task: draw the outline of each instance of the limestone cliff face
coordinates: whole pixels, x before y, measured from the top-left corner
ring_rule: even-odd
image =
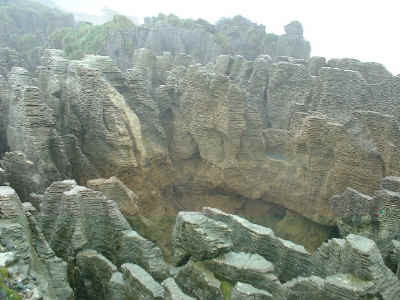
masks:
[[[215,64],[196,65],[189,56],[165,54],[157,56],[147,49],[135,50],[132,69],[122,73],[109,57],[90,55],[79,61],[67,60],[61,50],[43,50],[37,80],[22,68],[14,67],[2,80],[1,106],[4,114],[0,136],[8,142],[3,147],[3,166],[9,174],[9,180],[25,201],[32,200],[29,193],[43,193],[53,180],[73,178],[83,185],[90,179],[117,176],[136,193],[140,203],[139,215],[157,216],[159,222],[168,222],[163,218],[175,215],[179,210],[196,209],[209,205],[251,215],[256,211],[261,215],[277,213],[273,205],[323,225],[334,225],[336,217],[327,199],[349,187],[368,195],[377,189],[383,176],[399,176],[399,145],[397,77],[392,77],[381,65],[342,60],[334,62],[315,57],[308,61],[285,57],[276,59],[263,55],[252,61],[240,56],[219,56]],[[138,211],[123,206],[122,211],[128,215]],[[300,34],[299,28],[295,26],[287,34]],[[281,220],[285,213],[278,213]]]

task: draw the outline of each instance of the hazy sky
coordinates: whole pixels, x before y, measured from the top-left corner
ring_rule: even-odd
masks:
[[[161,12],[167,14],[172,13],[183,18],[203,18],[213,23],[221,17],[230,17],[239,14],[255,22],[265,25],[268,32],[283,33],[283,26],[291,21],[296,19],[303,23],[305,36],[312,44],[312,54],[329,58],[336,57],[352,57],[365,61],[374,61],[382,63],[395,75],[400,74],[400,26],[399,22],[400,0],[337,0],[333,1],[321,0],[231,0],[227,1],[209,0],[184,1],[172,0],[157,1],[149,0],[133,1],[129,0],[55,0],[61,8],[76,11],[98,13],[105,7],[118,11],[123,14],[140,17],[156,15]]]

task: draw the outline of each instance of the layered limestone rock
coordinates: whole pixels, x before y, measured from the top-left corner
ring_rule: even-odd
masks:
[[[165,299],[168,300],[194,300],[195,298],[189,296],[183,293],[173,278],[169,278],[162,282],[162,286],[164,287],[165,291]]]
[[[210,260],[196,261],[190,261],[178,271],[176,282],[188,293],[201,299],[220,299],[220,292],[231,299],[246,299],[250,297],[257,299],[361,299],[398,299],[400,288],[400,283],[397,277],[385,264],[382,256],[375,242],[365,237],[351,234],[344,239],[334,239],[322,245],[313,255],[308,254],[307,259],[301,258],[298,253],[301,247],[292,243],[274,237],[271,230],[251,223],[241,218],[215,209],[205,208],[203,214],[211,219],[227,225],[231,230],[232,248],[234,252],[222,254]],[[205,222],[199,226],[203,228],[203,238],[215,239],[214,232],[221,226],[217,223]],[[186,215],[186,220],[199,218],[199,213],[180,213],[180,219]],[[187,243],[186,249],[190,249],[191,241],[182,239],[179,247]],[[220,236],[219,241],[223,244],[226,240],[225,236]],[[183,237],[186,226],[179,231]],[[188,233],[192,230],[188,225],[187,229]],[[177,226],[181,226],[178,218]],[[270,261],[265,260],[268,256]],[[276,273],[280,278],[275,277]],[[239,253],[234,251],[244,251]]]
[[[108,179],[96,179],[88,181],[87,184],[88,188],[98,191],[102,192],[107,198],[115,201],[118,205],[122,213],[126,216],[133,216],[137,215],[138,211],[139,200],[136,194],[127,187],[116,177],[112,177]]]
[[[293,21],[285,26],[285,34],[280,36],[277,42],[277,51],[276,49],[277,56],[287,56],[297,58],[301,58],[308,59],[311,51],[310,43],[303,38],[303,27],[301,23],[297,21]]]
[[[164,53],[157,56],[148,49],[137,49],[133,56],[133,68],[124,73],[108,57],[91,55],[76,61],[67,60],[61,50],[46,50],[42,52],[42,67],[38,68],[39,79],[34,87],[31,76],[23,69],[15,68],[4,81],[1,97],[7,117],[0,128],[0,135],[8,140],[2,151],[11,151],[3,155],[3,167],[9,174],[9,181],[25,201],[33,201],[31,193],[42,194],[52,180],[73,178],[82,185],[91,179],[117,177],[137,194],[137,208],[131,200],[119,206],[131,223],[166,248],[170,240],[158,228],[172,229],[174,217],[181,210],[199,210],[204,206],[211,206],[250,216],[257,213],[261,222],[281,231],[289,231],[289,219],[305,217],[311,230],[317,232],[314,242],[306,245],[308,250],[313,250],[328,237],[335,222],[335,214],[329,203],[330,197],[344,192],[348,186],[364,194],[371,194],[379,188],[380,180],[386,176],[397,176],[399,172],[399,112],[396,100],[400,94],[398,78],[386,73],[379,67],[345,62],[328,63],[322,58],[313,58],[308,61],[287,57],[276,59],[264,54],[251,61],[241,56],[222,56],[207,66],[195,64],[189,56]],[[302,225],[295,241],[306,241],[309,229]],[[288,35],[301,36],[302,29],[293,23],[288,29]],[[137,223],[136,214],[146,218]]]
[[[0,169],[0,185],[5,185],[7,183],[8,179],[7,173],[1,168]]]
[[[400,232],[400,178],[390,176],[382,179],[381,189],[376,191],[373,196],[364,195],[353,189],[348,189],[342,194],[334,196],[330,199],[331,204],[338,217],[337,223],[340,233],[343,237],[351,233],[358,234],[369,238],[375,241],[385,257],[393,250],[393,240],[400,240],[399,230]]]
[[[67,264],[57,256],[49,246],[35,218],[30,211],[25,209],[15,191],[11,188],[7,186],[0,186],[0,250],[2,258],[2,268],[7,268],[8,278],[11,282],[11,288],[17,288],[24,299],[60,299],[69,300],[73,299],[73,292],[69,285],[67,277]]]
[[[268,300],[273,299],[271,294],[265,291],[257,289],[250,285],[243,283],[239,282],[232,288],[231,300],[247,299]]]
[[[147,240],[131,229],[128,223],[121,213],[116,203],[101,193],[78,185],[72,180],[55,182],[47,189],[43,196],[39,218],[43,232],[52,248],[61,257],[70,262],[79,250],[86,249],[95,250],[104,255],[118,266],[125,263],[134,262],[140,265],[158,279],[166,279],[168,270],[161,251],[153,242]]]
[[[164,299],[164,291],[163,287],[150,276],[147,272],[137,265],[131,264],[124,264],[122,267],[123,277],[126,282],[127,292],[135,298],[138,299],[149,299],[160,300]]]
[[[191,261],[182,268],[177,274],[175,279],[178,285],[181,286],[183,291],[192,296],[198,299],[202,299],[209,300],[213,299],[218,300],[223,300],[224,296],[221,289],[221,282],[217,279],[216,279],[214,274],[208,270],[199,262],[193,262]]]
[[[230,236],[230,230],[226,225],[220,222],[210,219],[199,213],[194,213],[190,214],[182,212],[178,214],[176,224],[174,228],[173,235],[174,260],[177,265],[184,263],[190,258],[196,261],[210,259],[227,252],[231,250],[232,246],[232,242]]]

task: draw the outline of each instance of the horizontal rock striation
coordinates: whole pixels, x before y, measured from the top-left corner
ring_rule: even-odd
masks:
[[[67,273],[67,263],[58,257],[50,247],[36,219],[27,206],[23,206],[15,190],[7,186],[0,186],[0,250],[2,263],[1,268],[6,268],[11,288],[17,288],[23,299],[45,299],[70,300],[73,296],[73,292],[68,282]]]
[[[302,247],[287,241],[274,237],[271,230],[251,223],[239,217],[224,213],[216,209],[205,208],[203,213],[205,217],[224,223],[231,229],[231,238],[233,242],[232,251],[243,251],[243,253],[231,252],[222,254],[215,258],[196,262],[195,252],[193,258],[178,273],[176,279],[189,293],[202,299],[211,299],[209,295],[203,294],[197,289],[202,286],[203,293],[214,291],[215,299],[219,299],[218,293],[223,290],[223,284],[218,282],[216,278],[227,281],[233,286],[231,299],[245,299],[240,297],[254,297],[258,299],[371,299],[398,299],[400,284],[397,277],[385,264],[382,256],[375,242],[365,237],[351,234],[344,239],[334,239],[324,244],[313,254],[309,254],[303,250],[303,258],[298,255]],[[204,231],[203,238],[213,237],[215,228],[210,227],[212,223],[208,222],[203,225]],[[197,219],[199,214],[187,213],[181,213],[178,217],[177,226],[181,226],[178,218]],[[220,236],[220,243],[224,243],[227,237]],[[268,231],[269,240],[264,238]],[[270,257],[274,252],[278,257]],[[187,242],[189,250],[191,241]]]
[[[227,288],[239,295],[264,290],[277,299],[296,298],[305,290],[317,298],[359,298],[377,295],[385,299],[395,299],[397,279],[383,263],[382,256],[397,273],[398,210],[399,141],[398,77],[393,76],[380,65],[350,60],[300,59],[287,56],[263,55],[250,59],[237,55],[217,56],[215,64],[199,65],[191,56],[155,53],[147,49],[138,49],[133,53],[131,69],[123,73],[109,57],[89,55],[79,60],[68,60],[62,50],[47,49],[43,51],[37,78],[8,59],[0,78],[0,121],[1,159],[0,185],[10,183],[24,202],[32,202],[27,221],[33,229],[37,251],[54,260],[54,269],[65,267],[63,260],[72,264],[79,252],[90,249],[105,257],[94,261],[107,266],[105,259],[115,267],[104,282],[84,297],[120,297],[127,280],[134,282],[146,297],[162,297],[137,278],[137,267],[121,273],[120,265],[133,264],[142,269],[158,284],[171,276],[160,248],[144,236],[152,238],[165,248],[172,246],[174,250],[173,260],[179,267],[175,280],[181,292],[190,297],[223,298]],[[273,231],[230,213],[251,215],[255,210],[261,216],[277,213],[275,225],[284,231],[291,217],[301,216],[321,226],[338,226],[343,239],[331,241],[312,253],[315,247],[303,247],[278,237]],[[301,28],[294,22],[279,43],[305,47]],[[226,214],[210,208],[201,213],[179,213],[171,242],[170,234],[177,211],[200,210],[205,205],[229,210]],[[269,272],[251,269],[253,259],[273,266]],[[94,272],[81,263],[77,278],[85,278]],[[376,245],[354,237],[351,232],[374,240]],[[365,243],[375,254],[371,257],[361,251]],[[247,268],[232,262],[231,256],[248,263]],[[143,236],[134,231],[128,221],[144,232]],[[169,294],[180,293],[171,282]],[[90,279],[82,290],[90,290]],[[190,278],[198,285],[192,290]],[[358,261],[363,268],[356,267],[352,261]],[[343,262],[353,268],[340,268]],[[328,237],[322,236],[317,244]]]
[[[186,299],[245,299],[249,297],[257,299],[299,299],[303,297],[314,299],[371,299],[397,300],[400,290],[400,282],[395,273],[386,266],[380,250],[374,241],[362,236],[351,234],[343,239],[333,239],[325,243],[313,254],[306,251],[303,247],[277,237],[271,229],[254,224],[240,217],[212,208],[204,208],[202,212],[181,212],[177,217],[172,241],[177,267],[167,266],[160,249],[131,229],[115,202],[109,199],[103,194],[78,185],[72,180],[53,182],[43,195],[35,195],[40,211],[27,202],[22,204],[14,190],[7,186],[0,187],[0,265],[7,268],[16,284],[22,280],[24,284],[21,293],[28,296],[40,293],[44,299]],[[391,254],[392,264],[398,264],[398,242],[394,240]],[[383,186],[396,189],[398,181],[393,177],[384,179]],[[125,188],[122,198],[132,194]],[[73,294],[68,282],[74,287]],[[67,265],[67,260],[69,275],[67,279]]]
[[[367,195],[362,194],[355,190],[347,188],[343,194],[333,196],[330,200],[332,206],[338,217],[337,224],[341,235],[345,236],[351,233],[358,234],[374,240],[385,257],[389,255],[393,250],[394,245],[392,240],[399,240],[400,218],[400,177],[389,176],[382,179],[381,184],[381,189],[377,190],[372,197]]]

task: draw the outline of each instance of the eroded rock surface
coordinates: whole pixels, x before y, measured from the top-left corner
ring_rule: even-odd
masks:
[[[164,224],[180,210],[198,210],[207,205],[242,213],[256,202],[271,203],[322,225],[333,226],[336,217],[327,200],[349,187],[368,195],[377,189],[383,176],[398,176],[399,151],[398,106],[395,99],[400,93],[396,79],[380,67],[342,61],[326,63],[321,57],[303,61],[288,57],[275,60],[265,54],[252,61],[242,56],[222,56],[207,66],[196,64],[187,56],[166,54],[157,56],[147,49],[137,49],[134,54],[132,69],[124,73],[108,57],[89,55],[79,61],[68,61],[61,50],[43,50],[38,82],[26,70],[14,67],[4,81],[2,98],[7,116],[1,135],[7,139],[3,167],[10,175],[10,181],[25,201],[31,201],[30,193],[42,193],[52,181],[71,177],[81,184],[93,179],[115,176],[136,193],[139,204],[136,208],[131,199],[120,207],[125,215],[152,216],[144,222],[153,229]],[[287,35],[301,36],[302,30],[295,23],[288,27]],[[107,186],[107,182],[92,184],[96,186]]]
[[[205,208],[204,215],[225,224],[230,228],[233,242],[233,251],[244,251],[244,253],[229,252],[211,260],[195,262],[191,261],[179,270],[176,279],[178,284],[183,286],[186,291],[192,292],[201,299],[209,299],[209,294],[201,294],[199,287],[209,292],[214,291],[217,300],[219,291],[218,284],[223,294],[232,293],[232,299],[245,299],[239,297],[253,297],[257,299],[298,299],[305,297],[312,299],[384,299],[398,299],[400,288],[400,283],[397,277],[385,264],[382,256],[375,242],[365,237],[351,234],[344,239],[334,239],[324,244],[313,254],[308,254],[307,260],[301,259],[295,250],[300,251],[299,246],[287,241],[274,238],[272,230],[251,223],[234,215],[227,214],[215,209]],[[204,225],[204,238],[213,236],[212,224]],[[224,282],[218,283],[216,278],[228,281],[232,290],[224,288]],[[281,258],[270,259],[271,263],[265,260],[275,251]],[[192,213],[180,213],[187,214],[188,218],[193,217]],[[268,232],[269,240],[264,237]],[[221,237],[219,241],[223,242],[225,238]],[[279,279],[273,275],[279,275]]]
[[[69,300],[73,299],[74,294],[68,282],[67,273],[67,263],[58,257],[50,247],[39,226],[35,218],[30,212],[25,210],[15,190],[7,186],[0,186],[0,238],[1,268],[6,268],[11,282],[11,288],[18,289],[19,293],[23,295],[24,299],[46,299]]]

